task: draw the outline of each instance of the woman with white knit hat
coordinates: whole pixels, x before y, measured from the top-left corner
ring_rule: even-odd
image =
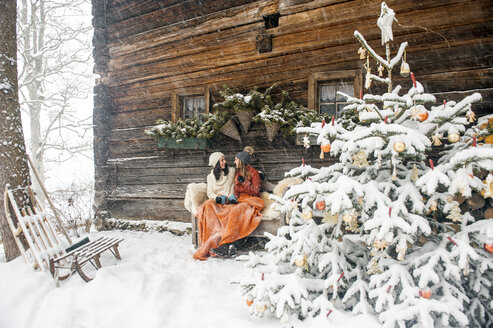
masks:
[[[230,170],[227,165],[224,154],[220,152],[215,152],[210,155],[209,160],[209,166],[212,166],[213,168],[210,173],[207,177],[207,195],[209,199],[214,199],[219,204],[225,204],[228,197],[233,194],[234,184],[234,178],[236,173],[234,169]]]

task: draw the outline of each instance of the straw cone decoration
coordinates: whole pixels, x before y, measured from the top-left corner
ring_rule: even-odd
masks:
[[[233,120],[234,119],[229,119],[219,131],[229,137],[240,142],[241,142],[241,138],[238,130],[236,125]]]
[[[268,139],[271,143],[274,140],[280,128],[280,125],[276,123],[273,123],[272,125],[265,123],[266,132],[268,137]]]
[[[237,114],[239,120],[243,131],[244,131],[245,135],[248,132],[251,125],[254,114],[253,112],[247,111],[239,111]]]

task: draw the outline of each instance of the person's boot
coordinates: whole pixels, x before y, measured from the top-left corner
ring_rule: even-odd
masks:
[[[215,257],[227,257],[228,255],[228,244],[224,244],[210,250],[210,253]]]
[[[236,248],[234,244],[230,244],[228,250],[228,256],[231,257],[236,257],[237,253]]]

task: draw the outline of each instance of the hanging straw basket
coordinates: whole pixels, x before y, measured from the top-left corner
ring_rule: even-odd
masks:
[[[232,118],[230,119],[229,119],[219,131],[229,137],[240,142],[241,142],[241,138],[237,127]]]
[[[244,131],[245,134],[248,133],[249,129],[251,125],[254,114],[253,112],[249,111],[238,111],[237,114],[239,120],[243,131]]]
[[[264,123],[265,125],[267,136],[269,141],[272,142],[275,138],[280,128],[280,125],[276,123],[270,124]]]

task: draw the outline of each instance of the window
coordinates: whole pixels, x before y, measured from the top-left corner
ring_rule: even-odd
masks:
[[[340,80],[342,81],[320,82],[318,85],[319,88],[318,93],[318,109],[320,114],[327,114],[329,117],[334,115],[337,119],[339,114],[342,110],[348,103],[346,98],[339,95],[336,93],[339,91],[352,96],[354,95],[354,82],[349,80]]]
[[[204,114],[205,110],[205,98],[202,94],[201,96],[185,96],[182,101],[183,105],[182,111],[184,119],[185,118],[201,117]]]
[[[175,122],[181,118],[185,118],[202,117],[205,113],[209,113],[210,101],[210,91],[208,87],[204,88],[188,88],[184,89],[176,90],[172,92],[172,108],[171,117],[173,122]]]
[[[308,108],[313,109],[322,114],[326,114],[329,116],[334,116],[337,118],[341,111],[347,104],[346,100],[344,97],[337,95],[337,91],[340,91],[351,96],[359,95],[359,91],[362,90],[362,75],[361,70],[350,70],[346,71],[318,72],[310,74],[308,81]]]

